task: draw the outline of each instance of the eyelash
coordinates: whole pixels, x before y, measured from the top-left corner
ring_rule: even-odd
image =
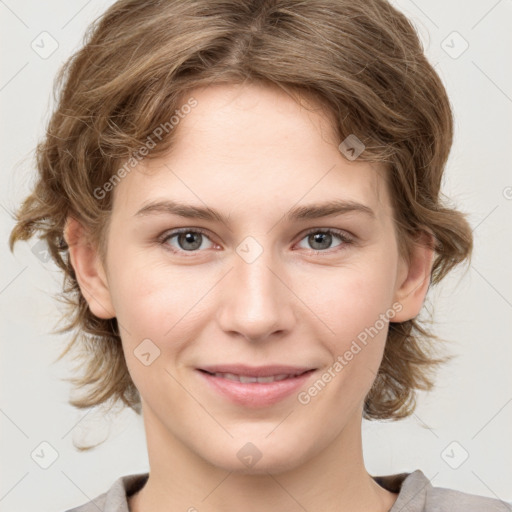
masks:
[[[341,240],[342,244],[333,249],[317,250],[312,249],[309,251],[319,254],[326,253],[324,254],[329,255],[340,250],[344,250],[345,246],[350,245],[354,243],[354,239],[342,231],[331,228],[313,228],[304,234],[300,241],[312,234],[317,234],[317,233],[334,235]],[[182,228],[170,231],[164,233],[158,237],[158,242],[168,250],[175,254],[179,254],[183,253],[186,257],[193,257],[201,251],[196,250],[192,251],[177,250],[169,246],[167,242],[178,235],[184,233],[199,233],[205,236],[209,239],[208,234],[206,231],[200,228]]]

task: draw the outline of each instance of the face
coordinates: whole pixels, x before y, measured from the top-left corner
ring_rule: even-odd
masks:
[[[360,430],[362,405],[378,370],[383,355],[389,320],[401,322],[409,309],[403,299],[408,269],[399,257],[389,194],[382,171],[372,164],[345,159],[323,113],[308,111],[281,90],[254,85],[218,85],[190,91],[198,105],[180,121],[173,150],[159,160],[143,161],[115,187],[106,261],[101,310],[89,301],[98,317],[110,310],[117,317],[129,372],[140,393],[147,430],[181,450],[226,470],[251,472],[286,470],[312,459],[350,432]]]

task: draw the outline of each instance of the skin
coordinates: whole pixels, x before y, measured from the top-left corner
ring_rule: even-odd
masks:
[[[401,308],[392,321],[402,322],[418,315],[428,289],[433,253],[428,247],[416,246],[408,263],[399,257],[389,192],[381,168],[361,161],[350,161],[341,154],[325,113],[318,109],[310,111],[281,90],[270,86],[220,84],[190,91],[199,104],[180,122],[172,151],[156,160],[146,159],[116,186],[105,262],[101,261],[94,246],[88,244],[85,229],[70,217],[65,232],[77,278],[92,312],[100,318],[117,317],[128,369],[141,396],[151,475],[144,488],[128,500],[133,512],[181,510],[218,511],[244,510],[321,511],[389,511],[398,496],[380,487],[365,470],[361,440],[362,404],[377,374],[385,346],[388,324],[306,405],[299,403],[296,393],[268,407],[252,408],[235,404],[209,388],[195,368],[208,364],[243,363],[252,366],[284,364],[317,368],[302,389],[306,391],[366,327],[373,326],[381,315],[398,303]],[[357,212],[315,219],[287,221],[284,215],[293,208],[342,198],[371,207],[376,218]],[[166,213],[138,216],[134,215],[147,201],[170,199],[217,210],[227,217],[227,222],[189,219]],[[205,229],[200,248],[187,252],[188,245],[176,237],[158,242],[159,235],[181,227]],[[311,228],[331,228],[352,235],[353,244],[346,244],[335,234],[322,245],[307,236]],[[237,254],[237,248],[248,235],[258,242],[263,252],[250,264]],[[161,352],[148,367],[133,354],[143,339],[150,339]],[[249,441],[258,448],[262,458],[249,468],[236,455]]]

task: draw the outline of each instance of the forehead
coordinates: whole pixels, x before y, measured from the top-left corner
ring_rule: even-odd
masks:
[[[339,143],[328,116],[313,99],[305,97],[305,107],[279,88],[253,84],[215,84],[205,88],[193,89],[184,98],[184,104],[192,97],[197,105],[180,118],[174,129],[173,145],[166,154],[155,159],[145,158],[114,188],[114,213],[132,216],[149,200],[169,198],[203,206],[207,205],[228,212],[238,209],[240,213],[248,216],[277,208],[281,211],[301,202],[323,202],[339,198],[365,203],[375,211],[390,209],[383,170],[375,164],[347,160],[338,149]]]

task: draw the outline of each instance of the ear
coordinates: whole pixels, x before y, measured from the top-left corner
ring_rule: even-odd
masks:
[[[80,222],[72,217],[68,217],[63,234],[69,249],[70,261],[73,268],[82,293],[88,304],[91,312],[97,317],[103,319],[107,319],[115,317],[115,312],[112,303],[106,274],[98,252],[91,242],[85,229]]]
[[[415,318],[419,313],[422,307],[429,288],[434,255],[434,246],[435,236],[430,232],[422,232],[413,246],[409,261],[400,258],[397,286],[394,297],[394,302],[398,302],[402,305],[402,309],[393,317],[393,322],[403,322]]]

